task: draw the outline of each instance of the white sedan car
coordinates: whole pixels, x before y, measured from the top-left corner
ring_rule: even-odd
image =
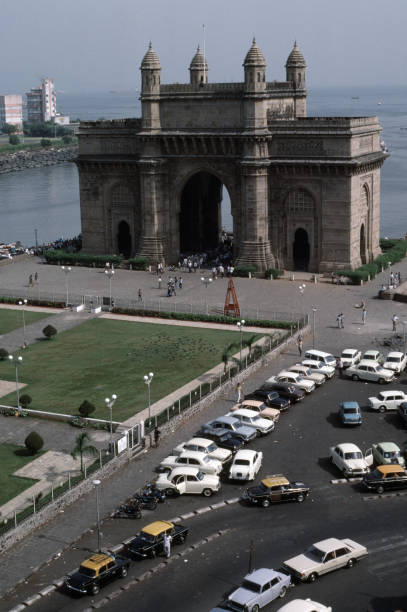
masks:
[[[346,368],[356,364],[361,360],[361,352],[356,349],[344,349],[341,354],[341,360],[343,364],[344,368]]]
[[[332,607],[328,607],[320,603],[310,600],[312,599],[306,598],[308,599],[295,599],[283,606],[279,608],[276,612],[332,612]]]
[[[309,380],[303,378],[298,374],[294,372],[287,370],[282,370],[278,375],[270,377],[266,381],[266,383],[283,383],[292,384],[298,388],[303,389],[307,393],[311,393],[315,388],[315,383]]]
[[[406,367],[407,362],[407,358],[405,354],[397,351],[392,351],[394,352],[389,352],[383,365],[384,368],[394,371],[396,374],[400,374]]]
[[[369,472],[369,468],[373,463],[372,449],[369,449],[364,456],[359,447],[352,443],[342,443],[330,448],[330,460],[346,477],[351,476],[362,476]]]
[[[358,364],[351,366],[345,370],[345,375],[355,381],[362,380],[377,382],[380,384],[391,383],[394,379],[395,375],[393,371],[383,368],[378,362],[367,360],[361,360]]]
[[[199,469],[191,467],[179,467],[172,470],[170,473],[160,474],[155,483],[156,487],[160,490],[164,490],[168,497],[183,494],[201,494],[207,497],[211,496],[215,492],[219,491],[220,487],[220,480],[218,476],[206,474],[203,474]]]
[[[168,472],[177,467],[187,466],[197,468],[204,474],[213,474],[218,475],[222,470],[222,465],[220,461],[213,459],[212,460],[208,454],[202,452],[185,450],[179,456],[171,455],[162,460],[158,468],[160,472],[166,471]]]
[[[306,366],[297,363],[289,368],[289,370],[298,374],[303,378],[314,382],[316,386],[320,386],[326,382],[326,375],[314,372]]]
[[[368,405],[370,409],[375,411],[384,412],[391,410],[397,410],[398,406],[403,402],[407,401],[407,395],[402,391],[393,391],[388,390],[380,392],[376,397],[368,397]]]
[[[302,364],[308,368],[313,372],[323,374],[329,379],[333,377],[335,373],[335,367],[325,364],[319,361],[308,359],[302,360]]]
[[[253,450],[243,449],[237,451],[232,462],[229,473],[229,479],[238,480],[254,480],[261,467],[263,456],[262,452],[255,451]]]
[[[232,416],[240,421],[244,425],[251,427],[257,431],[257,435],[266,435],[274,430],[275,425],[273,421],[269,419],[262,418],[260,414],[256,411],[243,408],[236,410],[229,413],[225,416]]]
[[[360,559],[367,556],[368,552],[365,546],[361,545],[350,539],[329,538],[316,543],[305,552],[284,562],[284,568],[288,570],[294,578],[302,582],[308,581],[313,582],[321,575],[343,567],[351,568]]]
[[[202,452],[208,455],[211,459],[215,459],[219,461],[223,464],[230,460],[232,456],[232,452],[227,449],[218,447],[214,441],[205,438],[195,437],[186,442],[180,444],[172,450],[173,455],[179,455],[185,450]]]

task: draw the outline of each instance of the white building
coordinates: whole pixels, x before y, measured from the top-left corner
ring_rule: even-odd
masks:
[[[0,95],[0,129],[4,123],[15,125],[21,128],[23,122],[22,105],[22,96],[15,94],[8,95]]]
[[[43,78],[41,84],[38,88],[34,88],[26,94],[27,98],[27,115],[28,121],[48,121],[52,119],[56,116],[56,94],[53,79],[49,78]]]

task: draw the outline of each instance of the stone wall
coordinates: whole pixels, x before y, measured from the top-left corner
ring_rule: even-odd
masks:
[[[78,154],[78,149],[77,145],[58,148],[49,148],[32,151],[17,151],[14,153],[9,153],[0,155],[0,174],[5,173],[26,170],[24,169],[35,168],[53,165],[74,160]]]

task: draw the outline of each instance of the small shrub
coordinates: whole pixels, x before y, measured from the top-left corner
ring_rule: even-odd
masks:
[[[24,394],[20,396],[20,403],[25,410],[32,401],[32,398],[28,394]]]
[[[52,141],[50,139],[42,138],[40,142],[41,146],[44,147],[48,147],[52,145]]]
[[[82,417],[86,419],[89,415],[95,411],[95,406],[91,403],[86,400],[84,400],[80,406],[79,408],[79,412]]]
[[[234,269],[234,275],[238,277],[249,277],[249,273],[251,273],[251,276],[255,274],[257,270],[257,266],[253,265],[239,265],[241,266],[236,266]]]
[[[76,427],[83,428],[87,426],[87,420],[79,416],[78,416],[71,419],[70,422],[71,425]]]
[[[149,261],[148,258],[144,257],[136,257],[129,260],[129,264],[131,265],[133,269],[138,270],[146,270],[148,266]]]
[[[48,250],[43,254],[48,264],[77,265],[92,267],[92,266],[99,267],[105,267],[106,263],[110,263],[110,265],[118,266],[123,262],[123,257],[115,255],[94,255],[80,252],[72,253],[67,252],[61,249],[56,249],[52,250]]]
[[[9,144],[13,145],[17,145],[20,144],[20,140],[18,136],[15,134],[11,134],[9,137]]]
[[[71,136],[67,135],[64,135],[62,138],[63,143],[66,145],[71,144],[73,140]]]
[[[0,348],[0,361],[2,361],[8,358],[9,352],[5,349],[4,348]]]
[[[25,441],[25,445],[27,450],[30,454],[34,455],[40,451],[44,444],[43,439],[37,432],[33,431],[26,437]]]
[[[56,328],[51,325],[47,325],[42,331],[43,335],[49,340],[54,336],[58,333],[57,332]]]
[[[338,272],[339,276],[343,276],[349,278],[352,283],[352,284],[359,285],[362,281],[367,282],[369,273],[365,270],[355,269],[357,270],[342,270]]]
[[[273,279],[277,279],[284,275],[284,271],[282,270],[277,269],[273,268],[270,268],[265,271],[265,278],[269,279],[272,277]]]

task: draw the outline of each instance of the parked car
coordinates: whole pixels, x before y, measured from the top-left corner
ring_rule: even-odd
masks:
[[[225,430],[217,430],[214,432],[205,434],[206,438],[212,440],[220,447],[229,450],[234,453],[245,445],[241,438],[234,437],[231,431]]]
[[[340,420],[343,425],[362,425],[362,416],[360,407],[357,401],[345,401],[340,404],[339,415]]]
[[[283,606],[279,608],[276,612],[332,612],[332,607],[328,607],[320,603],[310,600],[312,599],[306,598],[308,599],[295,599]]]
[[[377,382],[381,384],[393,382],[395,376],[393,371],[385,369],[375,361],[361,360],[358,364],[351,366],[344,371],[345,375],[355,381],[362,380]]]
[[[242,497],[242,501],[257,505],[264,507],[268,507],[273,503],[277,503],[287,501],[292,501],[303,502],[309,494],[310,488],[302,482],[290,481],[281,474],[268,476],[262,480],[260,484],[248,488]]]
[[[353,540],[347,539],[328,538],[313,545],[304,553],[285,561],[283,567],[289,571],[294,578],[302,582],[308,581],[313,582],[321,575],[343,567],[351,568],[360,559],[367,556],[368,552],[365,546],[359,544]]]
[[[260,390],[270,392],[274,391],[278,393],[280,397],[282,397],[290,401],[290,403],[295,403],[302,400],[305,396],[305,391],[291,384],[285,383],[272,383],[266,382],[261,386]]]
[[[222,465],[220,461],[211,458],[207,453],[187,450],[178,455],[171,455],[163,459],[158,467],[158,471],[163,472],[165,471],[170,472],[173,468],[178,467],[189,466],[197,468],[204,474],[219,474],[222,470]]]
[[[342,443],[330,448],[330,460],[346,477],[351,476],[362,476],[368,472],[369,472],[369,468],[373,463],[372,448],[365,452],[365,457],[359,447],[352,443]]]
[[[325,364],[324,362],[310,359],[304,359],[301,363],[313,372],[325,375],[327,379],[333,378],[335,374],[335,366]]]
[[[360,351],[356,349],[344,349],[342,352],[340,357],[344,368],[357,364],[361,359],[361,351]]]
[[[223,464],[229,461],[232,457],[232,451],[224,448],[219,448],[214,441],[204,438],[195,437],[179,445],[173,449],[173,455],[180,455],[184,451],[198,451],[207,454],[211,458],[219,461]]]
[[[288,409],[290,404],[290,400],[285,398],[281,397],[277,391],[269,391],[265,389],[260,388],[249,394],[245,396],[245,400],[256,400],[261,401],[269,407],[276,408],[281,412]]]
[[[176,467],[169,473],[160,474],[156,481],[156,487],[160,490],[164,490],[168,497],[177,495],[188,494],[201,494],[207,497],[220,490],[220,480],[218,475],[203,474],[198,468],[184,466],[186,467]]]
[[[258,610],[266,606],[275,599],[284,597],[291,583],[291,578],[288,574],[266,568],[262,568],[246,575],[241,586],[230,594],[227,601],[229,610],[233,610],[249,612],[258,612]]]
[[[73,592],[82,594],[97,595],[103,585],[118,577],[126,577],[128,572],[131,560],[112,555],[97,553],[82,562],[78,570],[67,576],[64,583],[67,590]]]
[[[188,535],[189,529],[179,524],[175,525],[169,521],[159,520],[152,523],[144,527],[136,537],[130,541],[126,548],[130,556],[137,559],[153,558],[162,553],[164,549],[164,533],[172,537],[171,545],[184,543]]]
[[[316,386],[320,386],[325,383],[327,379],[325,375],[318,373],[314,372],[307,367],[302,364],[297,363],[289,368],[289,370],[298,374],[304,379],[312,381]]]
[[[407,426],[407,402],[403,402],[398,406],[397,410],[405,426],[406,424]]]
[[[257,435],[266,435],[274,430],[275,426],[273,420],[263,418],[257,411],[241,408],[227,414],[226,416],[232,416],[237,419],[243,424],[254,429]]]
[[[269,407],[263,402],[258,400],[250,399],[245,399],[242,403],[234,405],[231,410],[231,414],[241,409],[247,409],[256,412],[261,418],[270,420],[277,424],[280,417],[280,410],[273,408]]]
[[[337,364],[337,362],[335,358],[332,354],[318,350],[314,349],[308,349],[304,355],[304,359],[308,359],[316,361],[321,362],[325,365],[335,368]]]
[[[402,489],[407,488],[407,471],[400,465],[391,464],[389,465],[380,465],[372,472],[364,476],[362,484],[366,488],[381,494],[388,490]]]
[[[398,445],[392,442],[380,442],[382,443],[372,444],[372,449],[373,459],[376,465],[400,464],[401,466],[405,467],[405,460]]]
[[[263,452],[246,449],[243,449],[236,452],[229,470],[229,479],[238,480],[254,480],[262,465]]]
[[[392,410],[397,410],[398,406],[403,403],[407,401],[407,395],[402,391],[392,390],[381,391],[376,397],[368,397],[368,405],[371,410],[375,411],[384,412]]]
[[[221,416],[205,424],[201,428],[201,433],[205,435],[207,433],[216,433],[217,430],[223,430],[230,431],[234,436],[242,439],[246,443],[251,441],[256,438],[257,432],[252,428],[242,424],[240,420],[231,416]]]
[[[378,351],[376,350],[369,350],[364,352],[362,356],[362,360],[370,361],[371,362],[375,362],[381,365],[383,364],[385,360],[383,355]]]
[[[407,361],[407,357],[403,352],[393,351],[394,352],[389,352],[387,356],[383,365],[384,368],[394,371],[396,374],[400,374],[406,367]]]
[[[266,383],[286,383],[291,384],[303,390],[307,393],[311,393],[315,388],[315,383],[309,380],[304,379],[298,374],[291,372],[287,370],[282,370],[278,375],[270,377],[266,381]]]

